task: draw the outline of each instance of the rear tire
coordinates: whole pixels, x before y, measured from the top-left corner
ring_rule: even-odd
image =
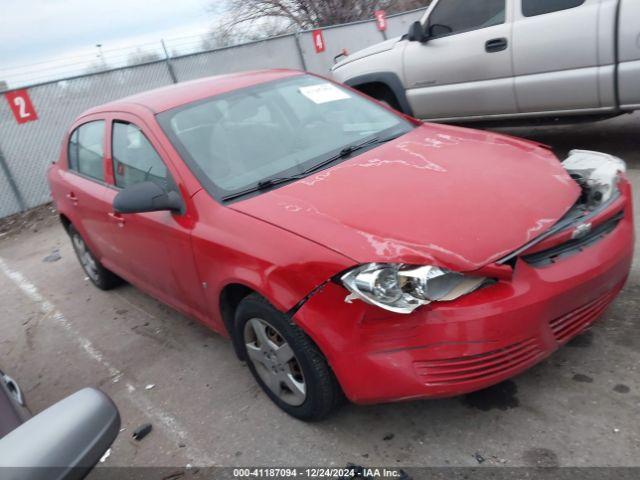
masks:
[[[109,290],[123,283],[122,279],[104,267],[94,256],[78,231],[71,224],[68,228],[68,233],[71,239],[72,245],[80,263],[85,273],[92,283],[98,288],[102,290]]]
[[[344,397],[336,378],[322,353],[309,337],[286,316],[273,307],[262,297],[254,293],[242,300],[236,312],[234,334],[238,336],[238,342],[241,347],[243,356],[252,374],[267,396],[280,408],[293,417],[307,421],[320,420],[329,415],[342,401]]]

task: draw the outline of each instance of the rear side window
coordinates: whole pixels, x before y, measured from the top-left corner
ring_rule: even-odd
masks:
[[[506,0],[476,0],[472,1],[466,0],[440,0],[431,14],[429,18],[429,33],[431,37],[441,37],[489,27],[501,24],[505,22]]]
[[[69,141],[68,150],[68,154],[69,168],[94,179],[104,181],[103,159],[104,157],[104,121],[95,121],[83,125],[77,128],[72,134]]]
[[[573,8],[577,7],[584,4],[585,0],[522,0],[522,12],[525,17],[531,17]]]
[[[133,124],[116,121],[113,125],[112,152],[115,180],[116,186],[122,188],[141,182],[152,181],[167,189],[169,185],[167,181],[168,175],[167,168],[151,144],[139,128]]]

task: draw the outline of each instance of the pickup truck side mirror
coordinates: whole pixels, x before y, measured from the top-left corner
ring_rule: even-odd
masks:
[[[409,31],[407,36],[408,40],[413,42],[416,41],[422,43],[427,41],[428,37],[420,21],[416,21],[411,24]]]
[[[176,191],[167,191],[155,182],[147,181],[127,186],[114,197],[113,206],[114,210],[119,213],[137,213],[163,211],[182,212],[184,207],[181,197]]]
[[[428,27],[426,35],[430,38],[444,36],[453,33],[453,29],[450,26],[442,24],[433,24]]]
[[[84,478],[109,448],[119,433],[120,417],[117,408],[107,395],[97,389],[86,388],[49,407],[0,439],[0,469],[3,479],[18,480],[78,480]]]

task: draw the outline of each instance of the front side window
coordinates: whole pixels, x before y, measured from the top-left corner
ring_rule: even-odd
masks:
[[[440,0],[430,15],[428,22],[428,35],[433,38],[461,33],[484,28],[505,23],[506,0]]]
[[[72,134],[69,141],[68,150],[68,154],[69,168],[94,179],[104,181],[104,171],[103,167],[104,149],[104,121],[95,121],[79,126]]]
[[[522,12],[525,17],[531,17],[574,8],[584,4],[585,0],[522,0]]]
[[[375,103],[330,82],[310,75],[300,75],[292,78],[275,81],[217,96],[159,114],[158,121],[169,138],[206,189],[216,198],[223,199],[270,180],[291,176],[304,176],[309,169],[321,168],[346,147],[369,141],[371,145],[405,133],[414,128],[410,122]],[[344,160],[336,157],[335,162]]]
[[[167,188],[167,168],[151,144],[139,128],[132,124],[123,122],[114,122],[112,138],[112,152],[115,182],[117,187],[124,188],[130,185],[147,181],[151,181],[160,184],[163,188]]]

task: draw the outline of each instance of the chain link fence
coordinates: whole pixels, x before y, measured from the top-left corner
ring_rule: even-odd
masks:
[[[141,65],[74,77],[26,87],[39,120],[17,124],[7,100],[0,100],[0,218],[44,204],[51,199],[46,179],[46,167],[58,158],[64,134],[75,118],[88,108],[140,92],[182,81],[219,74],[267,68],[284,68],[305,70],[327,76],[336,56],[344,49],[351,52],[407,32],[410,24],[421,17],[425,10],[418,10],[388,17],[387,31],[383,33],[377,29],[375,21],[364,21],[322,29],[326,49],[316,54],[311,30],[240,45],[174,57]]]

